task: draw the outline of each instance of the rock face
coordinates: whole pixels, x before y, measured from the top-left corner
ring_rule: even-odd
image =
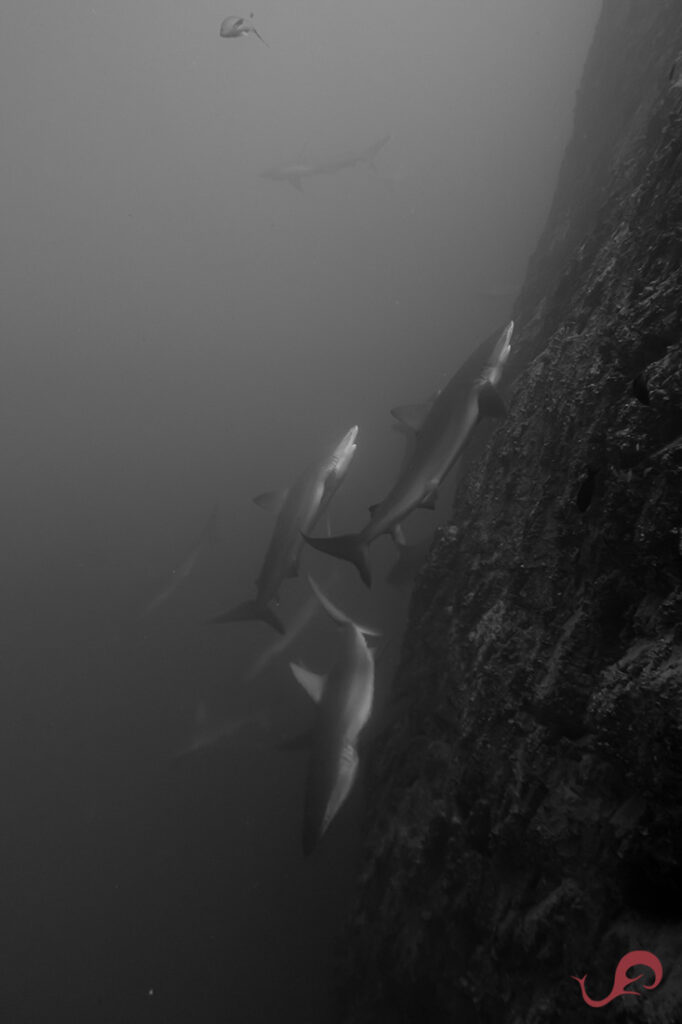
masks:
[[[653,976],[642,966],[637,996],[618,997],[605,1012],[615,1021],[682,1022],[682,90],[671,70],[682,49],[682,11],[679,0],[606,0],[577,99],[574,136],[567,150],[553,208],[515,310],[516,334],[506,378],[510,410],[507,420],[479,435],[456,499],[451,525],[440,531],[415,587],[401,664],[392,695],[393,711],[367,762],[366,839],[356,904],[344,944],[342,995],[344,1024],[448,1021],[452,1024],[573,1024],[591,1015],[572,976],[586,976],[587,995],[600,1000],[610,992],[619,959],[630,950],[650,950],[663,962],[663,982],[653,991],[642,987]]]

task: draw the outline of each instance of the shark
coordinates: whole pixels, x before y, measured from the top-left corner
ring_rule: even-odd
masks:
[[[332,603],[312,578],[308,577],[309,584],[321,606],[342,631],[342,648],[339,658],[326,675],[317,674],[297,663],[289,663],[295,678],[317,705],[316,723],[313,729],[304,803],[302,844],[304,855],[311,854],[348,797],[356,777],[359,761],[357,746],[360,735],[371,715],[374,695],[374,656],[366,641],[366,636],[380,636],[378,631],[358,624]]]
[[[415,433],[414,448],[391,490],[382,501],[370,507],[370,521],[359,533],[316,538],[304,533],[304,540],[314,548],[355,565],[363,582],[370,588],[371,578],[368,551],[370,544],[382,534],[391,534],[399,549],[405,545],[400,523],[414,510],[420,508],[435,509],[440,485],[464,450],[478,422],[485,416],[500,417],[506,415],[506,408],[497,388],[510,353],[514,324],[511,320],[498,339],[482,372],[470,386],[472,364],[478,363],[479,351],[462,366],[427,408],[412,405],[395,408],[391,412],[396,419]]]
[[[305,630],[318,613],[320,608],[319,602],[314,594],[310,594],[300,605],[296,610],[292,618],[287,622],[285,635],[277,636],[267,645],[248,667],[240,679],[240,684],[247,685],[264,673],[276,660],[288,651]],[[327,577],[325,584],[327,588],[332,584],[338,574],[334,572]]]
[[[172,572],[169,581],[153,598],[140,614],[141,618],[150,614],[172,597],[181,584],[192,574],[205,548],[218,542],[217,526],[218,516],[217,507],[212,511],[195,544],[186,557]]]
[[[264,493],[253,499],[256,504],[276,514],[275,525],[256,584],[257,597],[217,615],[210,620],[215,623],[227,623],[249,620],[262,620],[280,633],[285,634],[285,628],[279,617],[270,606],[278,600],[279,591],[285,579],[298,576],[298,564],[303,544],[302,535],[313,529],[345,477],[355,452],[358,427],[354,425],[334,448],[307,468],[288,490]]]
[[[220,28],[220,36],[223,38],[240,38],[252,33],[267,46],[269,46],[254,26],[248,23],[244,17],[236,16],[228,16],[223,21]],[[252,20],[254,16],[252,12],[249,16]]]
[[[383,147],[388,143],[390,136],[385,135],[375,143],[363,150],[325,162],[299,162],[281,165],[261,173],[261,177],[279,181],[286,181],[298,190],[302,192],[302,179],[314,176],[334,173],[345,168],[354,166],[361,163],[366,163],[372,166],[374,158]]]
[[[264,713],[247,713],[237,716],[230,716],[212,719],[209,715],[206,703],[202,700],[197,707],[192,733],[186,745],[178,752],[177,757],[181,757],[208,749],[220,743],[226,742],[235,738],[242,733],[253,731],[267,734],[271,727],[270,717]]]

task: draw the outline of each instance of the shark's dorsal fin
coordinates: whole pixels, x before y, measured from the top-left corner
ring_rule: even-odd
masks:
[[[367,636],[381,636],[381,632],[373,628],[361,625],[353,620],[333,604],[314,581],[311,576],[308,576],[308,581],[313,591],[323,608],[330,616],[337,625],[351,625]]]
[[[285,489],[284,490],[264,492],[253,498],[253,503],[277,516],[282,509],[289,490]]]
[[[316,703],[319,703],[322,697],[326,680],[326,675],[317,674],[301,665],[291,662],[290,667],[293,674],[299,683]]]

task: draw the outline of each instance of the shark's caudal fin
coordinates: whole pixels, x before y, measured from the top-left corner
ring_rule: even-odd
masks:
[[[269,608],[260,604],[256,601],[247,601],[232,609],[212,617],[208,621],[215,624],[223,624],[242,621],[261,620],[283,635],[286,631],[284,625],[277,615]]]
[[[343,749],[337,767],[334,785],[324,807],[320,806],[319,800],[314,797],[314,786],[309,785],[306,795],[304,808],[302,846],[303,854],[307,857],[311,855],[351,791],[358,770],[358,753],[352,744],[346,744]]]
[[[308,576],[308,581],[310,586],[321,605],[337,625],[352,625],[358,629],[366,636],[380,636],[381,632],[371,627],[363,626],[353,620],[347,615],[333,604],[314,581],[311,576]]]
[[[355,565],[365,586],[371,587],[371,572],[368,555],[368,547],[360,541],[360,534],[339,535],[323,538],[314,538],[302,533],[305,541],[314,548],[333,557],[348,561]]]

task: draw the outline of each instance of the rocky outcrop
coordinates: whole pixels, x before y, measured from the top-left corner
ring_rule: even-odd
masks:
[[[459,1024],[540,1024],[584,1021],[588,1011],[573,975],[584,976],[592,999],[609,993],[618,961],[629,949],[651,950],[663,962],[664,980],[653,992],[641,988],[651,977],[643,967],[638,996],[623,996],[609,1006],[610,1019],[669,1024],[682,1021],[682,88],[673,88],[668,74],[682,47],[680,0],[606,0],[577,99],[574,134],[566,154],[551,214],[515,310],[516,334],[507,376],[510,411],[507,419],[479,439],[455,502],[451,524],[440,531],[415,587],[401,664],[392,694],[393,712],[367,763],[366,841],[356,904],[344,946],[342,1018],[346,1024],[449,1021]]]

